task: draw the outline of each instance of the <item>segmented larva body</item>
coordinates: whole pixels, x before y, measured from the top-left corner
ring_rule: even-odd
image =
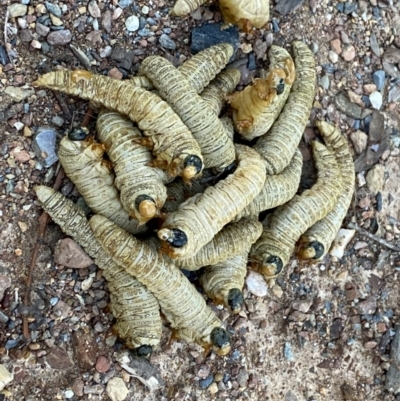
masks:
[[[253,246],[250,253],[252,264],[267,280],[279,274],[288,262],[298,240],[303,233],[316,222],[324,218],[334,207],[339,197],[342,193],[342,185],[341,174],[334,156],[325,146],[313,140],[312,147],[318,173],[317,181],[311,189],[303,192],[300,196],[296,195],[286,204],[277,208],[270,218],[268,228],[264,230],[260,238]]]
[[[228,43],[221,43],[203,50],[184,62],[178,69],[186,79],[193,90],[199,94],[222,69],[226,66],[233,54],[234,48]],[[155,89],[150,79],[145,76],[137,76],[131,77],[130,82],[137,86],[141,86],[148,90]],[[235,73],[230,72],[231,79],[234,78]],[[228,78],[227,84],[231,85]]]
[[[233,119],[237,130],[246,140],[251,140],[268,132],[274,122],[280,113],[285,104],[296,76],[294,64],[290,55],[284,48],[276,46],[272,46],[269,51],[270,66],[266,74],[266,78],[255,78],[252,86],[248,86],[242,91],[236,92],[228,98],[233,110]]]
[[[124,231],[102,216],[96,215],[89,221],[96,237],[108,253],[112,256],[114,261],[123,267],[128,273],[133,275],[156,296],[164,314],[180,338],[190,342],[194,341],[207,348],[213,346],[217,354],[224,355],[230,351],[230,341],[228,333],[221,327],[222,323],[206,304],[204,300],[183,274],[171,263],[166,261],[159,253],[154,251],[146,245]]]
[[[248,247],[246,252],[229,258],[214,265],[206,267],[200,279],[200,282],[205,292],[210,299],[227,307],[233,313],[239,313],[243,306],[244,302],[242,291],[244,284],[247,271],[248,254],[250,247]]]
[[[221,117],[220,120],[223,125],[224,125],[225,129],[226,132],[230,140],[234,141],[234,135],[235,131],[234,130],[234,126],[233,122],[231,118],[226,116],[227,117]]]
[[[202,155],[198,144],[186,126],[168,104],[154,94],[134,85],[82,70],[71,71],[65,70],[58,70],[45,74],[32,84],[36,87],[44,87],[62,92],[95,102],[110,110],[117,111],[121,114],[129,117],[132,121],[136,122],[153,147],[153,153],[156,158],[154,165],[167,170],[171,176],[181,175],[188,180],[201,173],[202,167]]]
[[[219,115],[226,100],[226,96],[231,94],[240,81],[240,71],[234,68],[230,68],[226,70],[219,73],[215,79],[201,92],[201,96],[204,101],[211,107],[216,115]]]
[[[162,227],[158,232],[158,237],[167,242],[168,246],[167,254],[173,258],[184,258],[197,253],[203,246],[212,240],[217,233],[250,203],[261,190],[265,181],[265,166],[261,157],[255,150],[243,145],[235,145],[238,165],[235,172],[213,186],[206,189],[204,193],[195,195],[182,204],[177,211],[169,214]]]
[[[102,248],[100,244],[95,237],[82,209],[61,194],[46,186],[36,186],[35,191],[44,210],[49,214],[53,221],[59,225],[64,233],[72,237],[96,263],[103,272],[103,275],[108,282],[110,294],[110,304],[112,312],[117,321],[114,327],[119,336],[129,348],[137,349],[138,355],[145,355],[150,353],[152,348],[159,344],[162,332],[162,326],[158,302],[150,291],[111,259]]]
[[[212,240],[201,248],[194,256],[184,259],[174,260],[175,265],[180,268],[191,271],[197,270],[204,266],[217,264],[229,258],[243,253],[261,236],[263,227],[262,224],[255,219],[243,219],[238,222],[229,224],[219,231]]]
[[[268,133],[259,138],[254,148],[265,158],[267,173],[271,175],[281,173],[285,167],[289,164],[298,145],[307,123],[313,103],[316,81],[315,63],[313,55],[310,49],[304,43],[297,41],[292,42],[296,72],[296,78],[284,108]]]
[[[224,21],[226,25],[233,24],[237,25],[239,29],[246,32],[250,31],[252,27],[261,28],[269,21],[269,0],[220,0],[219,5]]]
[[[175,3],[174,7],[171,11],[170,14],[174,16],[182,16],[190,14],[191,12],[195,10],[207,1],[205,0],[177,0]]]
[[[256,216],[263,211],[277,207],[289,201],[296,194],[300,181],[301,177],[303,160],[302,155],[299,149],[297,149],[290,164],[279,174],[275,175],[267,175],[264,186],[261,191],[248,206],[243,209],[235,218],[234,221],[237,221],[244,217]]]
[[[299,249],[297,254],[300,259],[307,259],[320,260],[328,251],[332,243],[335,238],[350,205],[355,187],[355,169],[351,154],[347,142],[338,129],[324,121],[316,121],[316,125],[321,133],[327,146],[335,155],[342,176],[343,190],[335,208],[324,218],[317,222],[302,235],[299,242]]]
[[[104,151],[104,146],[96,142],[91,138],[73,141],[66,136],[61,140],[58,152],[59,159],[63,167],[66,174],[75,185],[93,212],[101,214],[107,217],[121,227],[134,234],[140,231],[137,220],[130,220],[128,214],[123,207],[120,200],[118,191],[114,184],[115,177],[111,169],[110,163],[103,159]]]
[[[190,86],[182,74],[167,60],[159,56],[148,56],[142,63],[140,69],[140,73],[146,75],[153,83],[160,93],[161,97],[167,100],[171,106],[190,130],[200,146],[204,161],[205,168],[209,168],[214,167],[222,170],[234,161],[235,153],[233,142],[229,139],[227,134],[223,125],[213,111]]]
[[[166,186],[163,183],[167,178],[163,170],[148,166],[151,162],[152,158],[150,151],[139,143],[142,137],[140,131],[133,126],[132,122],[124,118],[118,113],[112,111],[104,110],[99,113],[96,126],[99,139],[105,146],[110,159],[114,165],[114,171],[116,175],[115,184],[120,192],[120,198],[125,210],[127,210],[130,216],[136,218],[141,225],[159,214],[167,196]]]

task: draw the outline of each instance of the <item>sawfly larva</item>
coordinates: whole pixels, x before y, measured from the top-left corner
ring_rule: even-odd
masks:
[[[114,261],[122,266],[128,273],[133,275],[155,295],[159,302],[162,312],[175,330],[177,338],[196,342],[207,349],[212,346],[216,353],[220,355],[226,355],[230,350],[230,336],[222,327],[222,323],[207,305],[202,297],[179,269],[156,252],[102,216],[96,215],[90,219],[90,224],[96,237],[108,253],[112,256]]]
[[[204,101],[211,107],[216,115],[219,115],[225,102],[226,96],[231,94],[240,81],[240,71],[234,68],[230,68],[217,75],[217,77],[201,92],[201,96]]]
[[[302,155],[299,149],[296,149],[296,151],[291,162],[280,174],[274,175],[267,175],[264,186],[261,191],[248,206],[243,209],[235,218],[234,221],[238,221],[244,217],[257,216],[263,211],[277,207],[289,201],[296,194],[300,181],[301,177],[303,160]]]
[[[297,41],[292,42],[296,73],[296,77],[286,103],[282,111],[270,130],[266,134],[259,138],[254,148],[263,156],[268,175],[280,174],[289,163],[300,141],[308,120],[313,103],[316,81],[315,63],[313,55],[310,49],[303,42]]]
[[[250,255],[253,266],[267,279],[273,278],[280,274],[283,268],[288,262],[298,240],[303,233],[316,222],[324,218],[334,207],[339,197],[342,193],[342,184],[341,175],[334,155],[321,143],[315,141],[311,143],[317,171],[317,180],[311,189],[304,191],[300,196],[296,195],[287,203],[277,208],[270,217],[268,226],[263,232],[259,240],[253,245]]]
[[[156,160],[153,161],[153,165],[168,171],[171,176],[182,175],[187,181],[201,173],[203,166],[201,151],[198,144],[189,130],[167,103],[154,94],[134,85],[83,70],[70,71],[66,70],[58,70],[43,75],[32,84],[36,87],[44,87],[62,92],[95,102],[110,110],[117,111],[121,114],[129,117],[132,121],[136,122],[147,138],[146,143],[152,146]]]
[[[35,186],[35,192],[45,211],[49,214],[53,221],[59,225],[65,234],[72,237],[98,265],[108,283],[110,294],[110,306],[116,321],[114,328],[122,340],[140,356],[149,355],[154,347],[159,344],[162,332],[162,325],[158,302],[152,293],[144,286],[117,264],[103,250],[93,233],[82,209],[61,194],[46,186]]]
[[[115,177],[111,169],[111,164],[107,161],[103,159],[104,151],[104,147],[101,143],[96,143],[92,137],[87,137],[87,130],[83,129],[75,129],[61,140],[58,153],[59,159],[67,176],[73,182],[84,199],[93,212],[101,214],[107,217],[121,227],[134,234],[140,231],[137,220],[130,220],[128,214],[123,207],[120,200],[118,191],[114,184]]]
[[[220,120],[221,122],[224,126],[227,134],[230,140],[234,141],[234,125],[232,119],[229,117],[221,117]]]
[[[233,109],[233,121],[238,132],[247,140],[251,140],[268,132],[284,106],[289,94],[296,75],[293,61],[290,55],[284,48],[276,46],[272,46],[269,51],[270,66],[266,74],[266,78],[257,78],[253,80],[253,85],[246,87],[243,91],[237,92],[227,98]]]
[[[204,290],[208,297],[217,303],[221,303],[231,310],[232,313],[236,314],[240,312],[243,306],[244,302],[242,291],[244,284],[247,271],[248,254],[250,249],[248,246],[246,252],[240,254],[229,258],[211,266],[207,266],[200,278],[200,282]]]
[[[320,260],[328,251],[340,228],[342,222],[347,212],[354,192],[355,182],[354,184],[355,170],[353,160],[347,142],[338,129],[324,121],[317,121],[316,124],[323,137],[327,147],[334,153],[340,170],[342,175],[343,191],[334,209],[324,218],[317,222],[302,235],[299,242],[299,249],[297,255],[300,259],[307,259]]]
[[[266,178],[264,162],[258,153],[249,147],[242,145],[235,145],[236,150],[237,166],[236,170],[231,174],[211,187],[207,188],[204,193],[195,195],[182,204],[176,212],[169,213],[162,227],[157,236],[167,244],[166,254],[173,258],[184,258],[195,254],[206,244],[211,241],[218,232],[249,204],[261,190]]]
[[[261,28],[265,26],[269,20],[269,0],[219,0],[219,6],[226,26],[233,24],[237,25],[241,31],[249,32],[253,27],[257,28]]]
[[[233,54],[234,48],[228,43],[221,43],[210,47],[196,54],[182,64],[178,69],[186,79],[191,88],[197,93],[201,93],[210,82],[227,64]],[[155,89],[150,79],[145,76],[138,75],[138,76],[131,77],[130,82],[135,85],[141,86],[148,90]],[[235,72],[230,72],[228,77],[225,78],[226,82],[225,85],[232,85],[229,79],[235,79]],[[219,84],[224,86],[224,81]],[[231,91],[234,90],[235,85]]]
[[[162,170],[148,166],[152,159],[150,151],[139,143],[142,136],[139,130],[129,121],[116,112],[106,110],[102,110],[98,116],[96,126],[99,139],[105,146],[110,159],[114,165],[114,171],[116,176],[115,185],[119,189],[121,202],[130,216],[136,218],[141,225],[154,217],[160,215],[160,211],[166,199],[167,195],[166,187],[163,183],[166,179],[165,174]]]
[[[148,56],[142,63],[140,69],[140,73],[146,75],[153,83],[160,93],[161,97],[168,101],[172,108],[180,117],[189,129],[200,146],[204,161],[205,168],[209,168],[214,167],[222,170],[233,162],[235,155],[235,151],[233,143],[229,138],[222,123],[212,110],[190,86],[182,74],[167,60],[159,56]]]

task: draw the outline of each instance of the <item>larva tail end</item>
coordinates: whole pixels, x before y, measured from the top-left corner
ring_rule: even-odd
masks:
[[[210,337],[214,352],[218,355],[221,356],[227,355],[230,352],[231,348],[230,340],[230,336],[226,330],[220,327],[217,327],[212,330]]]
[[[236,288],[234,288],[229,291],[227,299],[228,306],[229,306],[232,313],[235,314],[239,313],[242,309],[244,302],[243,294],[241,290]]]
[[[45,75],[40,76],[37,80],[32,82],[32,86],[36,88],[41,87],[43,87],[49,84],[48,80],[49,82],[48,78],[48,74],[43,74]]]
[[[201,158],[195,155],[190,155],[185,158],[184,163],[184,167],[182,175],[184,182],[188,182],[193,178],[199,174],[200,174],[204,166]]]
[[[37,197],[41,203],[43,203],[53,195],[56,191],[52,188],[48,187],[44,185],[35,185],[33,188],[35,192]]]
[[[144,344],[133,350],[132,351],[132,355],[133,357],[142,358],[148,358],[151,356],[153,349],[151,345]]]
[[[298,258],[303,260],[314,259],[312,260],[317,260],[323,257],[325,253],[325,248],[323,244],[318,241],[313,241],[302,245],[301,246],[297,254]]]
[[[170,229],[164,228],[160,230],[159,230],[157,234],[160,239],[167,242],[170,246],[172,246],[176,248],[180,248],[186,245],[188,241],[187,236],[182,230],[178,229]]]

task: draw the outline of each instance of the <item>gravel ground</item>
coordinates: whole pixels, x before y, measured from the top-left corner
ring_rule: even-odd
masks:
[[[221,18],[217,5],[199,8],[189,18],[172,18],[167,15],[173,2],[71,0],[43,2],[34,0],[2,1],[0,8],[0,263],[0,383],[10,381],[6,373],[13,372],[13,379],[0,394],[0,400],[134,400],[283,400],[287,401],[358,400],[400,400],[400,386],[390,393],[386,373],[396,356],[395,333],[399,336],[400,295],[399,286],[400,259],[396,242],[400,246],[399,156],[400,40],[400,2],[374,0],[353,2],[319,1],[297,2],[281,0],[279,6],[287,15],[273,12],[271,26],[248,34],[240,33],[235,63],[242,71],[242,87],[268,65],[266,51],[272,43],[289,47],[292,39],[301,39],[311,46],[316,57],[318,85],[313,111],[301,145],[306,166],[302,184],[309,185],[312,167],[308,143],[314,134],[312,123],[317,118],[325,118],[337,124],[348,139],[354,155],[357,174],[356,193],[344,225],[355,224],[368,232],[347,231],[350,242],[341,258],[327,257],[321,265],[303,265],[294,260],[262,299],[245,290],[246,308],[239,316],[230,316],[226,311],[214,308],[233,334],[233,352],[225,358],[205,357],[197,346],[181,342],[169,343],[170,330],[166,325],[161,346],[152,356],[150,362],[131,360],[111,331],[112,316],[107,309],[108,295],[105,281],[94,264],[72,270],[57,262],[54,255],[57,242],[64,237],[57,226],[49,222],[34,271],[30,308],[23,307],[26,277],[39,225],[38,218],[41,212],[32,189],[36,183],[53,184],[57,168],[51,144],[57,142],[67,129],[80,123],[87,108],[86,102],[64,97],[65,106],[49,91],[32,89],[31,82],[47,67],[85,68],[120,79],[136,71],[142,59],[149,54],[161,54],[177,65],[183,62],[197,45],[193,28],[219,22]],[[65,178],[60,191],[75,200],[80,197],[69,180]],[[22,335],[22,318],[28,315],[30,340]],[[232,28],[226,35],[235,43],[237,32]],[[75,56],[69,45],[76,46]]]

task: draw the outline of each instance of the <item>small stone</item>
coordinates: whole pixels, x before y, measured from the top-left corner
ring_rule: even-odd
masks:
[[[367,145],[368,141],[368,136],[362,131],[358,130],[351,133],[350,136],[351,141],[352,141],[355,152],[358,154],[362,153],[365,149]]]
[[[274,284],[272,288],[272,292],[276,297],[280,299],[283,295],[283,291],[281,287],[282,286],[280,286],[276,284]]]
[[[123,9],[129,7],[133,2],[133,0],[120,0],[118,3],[119,7],[121,7]]]
[[[49,351],[46,356],[46,360],[49,365],[54,369],[61,370],[66,370],[74,366],[73,362],[71,361],[67,352],[56,346],[53,346]]]
[[[347,93],[345,92],[340,92],[340,93],[336,95],[334,100],[335,102],[336,107],[343,113],[350,117],[354,118],[355,119],[361,119],[362,113],[362,108],[356,104],[350,101],[350,100]]]
[[[366,179],[367,185],[372,195],[374,196],[379,192],[383,191],[384,181],[384,176],[385,170],[383,165],[379,164],[377,164],[371,169],[369,171],[366,177]]]
[[[33,39],[32,33],[31,33],[29,29],[23,29],[22,31],[21,29],[20,37],[21,41],[25,43],[31,42]]]
[[[0,365],[0,391],[2,391],[14,378],[14,374],[9,372],[5,365],[1,364]]]
[[[217,383],[216,384],[215,382],[211,384],[208,389],[208,392],[212,395],[216,394],[219,391]]]
[[[205,389],[207,389],[211,384],[214,380],[214,377],[211,373],[207,378],[199,381],[199,384],[200,388]]]
[[[299,301],[294,301],[292,305],[292,308],[303,313],[307,313],[309,310],[312,304],[312,300],[301,300]]]
[[[108,72],[108,76],[111,78],[115,79],[120,80],[123,78],[123,74],[122,73],[118,68],[114,67]]]
[[[12,18],[21,17],[25,15],[26,15],[28,9],[27,5],[19,4],[20,3],[15,3],[8,6],[9,16]]]
[[[377,299],[373,296],[369,296],[369,297],[362,301],[358,303],[356,307],[358,312],[362,315],[367,315],[374,314],[376,310],[377,306]]]
[[[236,378],[236,380],[239,384],[239,386],[243,388],[247,386],[248,378],[249,380],[249,375],[247,371],[244,367],[242,367],[239,372]]]
[[[92,31],[86,35],[85,39],[90,42],[93,46],[97,44],[98,43],[102,44],[102,32],[98,30],[94,30]]]
[[[137,16],[133,15],[129,17],[128,17],[125,22],[125,25],[128,31],[133,32],[138,30],[140,24],[139,19]]]
[[[28,23],[26,19],[22,18],[18,18],[18,20],[17,20],[19,28],[24,29],[26,29],[28,27]]]
[[[26,232],[28,228],[27,224],[25,222],[19,221],[18,222],[18,226],[20,227],[21,231],[22,232]]]
[[[290,361],[294,361],[295,359],[295,358],[292,351],[291,344],[289,342],[285,342],[284,347],[283,353],[285,358]]]
[[[88,5],[88,10],[90,15],[94,18],[100,18],[101,16],[101,11],[98,5],[96,0],[91,0]]]
[[[34,39],[34,40],[31,41],[30,46],[35,49],[41,49],[42,45],[40,42]]]
[[[333,243],[332,247],[329,252],[330,254],[331,255],[339,259],[343,257],[346,246],[350,243],[355,234],[355,230],[353,229],[340,229]]]
[[[144,5],[141,10],[142,14],[146,15],[148,14],[150,10],[148,6]]]
[[[113,12],[112,16],[112,20],[117,20],[123,13],[123,9],[119,7],[117,7]],[[122,2],[118,3],[121,4],[121,3]]]
[[[6,275],[0,275],[0,301],[3,299],[5,291],[11,286],[11,279]]]
[[[108,381],[106,389],[106,392],[112,401],[123,401],[127,396],[129,392],[123,379],[119,377],[113,377]]]
[[[65,319],[69,316],[71,310],[71,306],[61,300],[60,300],[54,305],[53,310],[53,312],[58,318],[61,321]]]
[[[24,150],[22,150],[17,148],[10,152],[14,157],[15,160],[20,163],[24,163],[28,162],[31,158],[29,154],[29,153]],[[17,149],[19,150],[16,150]]]
[[[266,296],[268,292],[268,288],[262,275],[258,273],[253,271],[249,271],[249,272],[246,279],[246,284],[249,292],[250,292],[256,296],[262,297]]]
[[[372,92],[369,97],[372,107],[378,110],[381,108],[383,101],[382,95],[380,92],[376,91],[374,92]]]
[[[34,94],[34,90],[30,88],[23,88],[11,86],[7,86],[4,92],[4,93],[9,96],[13,101],[18,102],[19,102],[30,96]]]
[[[384,88],[385,80],[385,71],[383,70],[378,70],[373,73],[373,79],[374,83],[376,86],[378,91],[380,91]]]
[[[80,268],[85,268],[93,264],[93,260],[89,257],[77,243],[70,238],[66,238],[61,240],[57,242],[56,248],[54,252],[54,259],[56,263],[68,267],[82,269]]]
[[[286,15],[290,13],[292,13],[301,6],[304,2],[304,0],[284,0],[277,3],[277,4],[274,9],[276,11],[282,15]]]
[[[162,34],[159,39],[159,42],[162,47],[167,49],[174,50],[175,50],[176,46],[176,43],[166,34]]]
[[[101,395],[104,391],[103,385],[99,384],[96,385],[84,386],[84,390],[83,388],[84,394],[88,394]]]
[[[320,78],[319,82],[319,86],[326,90],[329,89],[330,84],[330,80],[328,76],[329,75],[324,75]]]
[[[341,43],[340,39],[334,39],[330,41],[330,46],[332,51],[338,55],[342,52]]]
[[[72,389],[75,395],[79,397],[83,396],[84,392],[83,394],[84,383],[82,379],[78,378],[76,379],[75,379],[72,385]]]
[[[102,19],[102,26],[107,33],[110,33],[112,29],[112,21],[111,14],[110,10],[106,10],[103,14]]]
[[[63,17],[62,16],[62,12],[61,9],[58,5],[57,3],[54,3],[47,1],[46,0],[45,5],[46,9],[53,15],[59,18]]]
[[[62,127],[64,123],[64,119],[58,116],[54,116],[51,121],[52,123],[53,124],[59,127]]]
[[[95,368],[97,372],[101,373],[105,373],[109,370],[111,366],[111,362],[104,356],[100,356],[97,360],[96,363]]]
[[[330,327],[330,336],[331,340],[335,340],[339,339],[340,335],[343,330],[343,324],[342,320],[338,318],[339,319],[334,319],[331,326]]]
[[[67,399],[71,399],[70,398],[74,397],[74,392],[71,390],[69,389],[65,391],[64,394]]]
[[[341,54],[341,57],[346,61],[351,61],[355,58],[356,54],[356,52],[354,46],[351,45],[344,48]]]
[[[47,168],[53,165],[58,159],[57,154],[55,150],[57,136],[57,132],[52,128],[40,127],[38,130],[34,140],[32,144],[32,147],[37,157],[43,166]]]
[[[59,27],[63,25],[63,21],[59,18],[55,16],[52,14],[50,14],[50,20],[51,18],[52,25]]]
[[[319,50],[319,46],[318,43],[314,42],[312,42],[310,48],[313,54],[317,54]]]
[[[81,331],[77,331],[72,333],[72,342],[75,352],[76,357],[78,361],[78,366],[84,371],[91,369],[95,364],[97,359],[96,357],[98,350],[98,346],[96,340],[94,336],[91,332],[87,333]]]
[[[400,99],[400,87],[396,86],[394,86],[389,90],[388,97],[388,102],[391,103],[395,102]]]
[[[204,379],[208,377],[210,373],[210,366],[206,365],[207,364],[203,364],[199,366],[197,366],[195,371],[196,375],[197,376],[201,379]]]
[[[377,346],[377,342],[375,341],[369,341],[364,343],[364,348],[368,349],[372,349],[376,347]]]
[[[86,291],[89,290],[92,285],[94,281],[94,278],[92,277],[88,277],[88,278],[82,281],[81,286],[82,291]]]
[[[338,59],[338,54],[331,50],[330,50],[328,54],[328,56],[329,60],[333,63],[337,63]]]
[[[370,43],[371,49],[378,58],[382,57],[381,56],[381,50],[377,41],[376,35],[373,32],[370,37]]]
[[[400,63],[400,49],[394,47],[390,47],[386,49],[383,55],[383,60],[387,62],[392,64],[396,64]]]
[[[71,42],[72,38],[72,35],[70,30],[61,30],[57,31],[54,31],[49,33],[47,37],[47,41],[50,45],[59,46],[65,45]]]
[[[19,340],[10,339],[8,340],[7,340],[4,346],[5,349],[7,350],[12,349],[18,346],[19,342]]]
[[[372,114],[372,118],[370,122],[369,129],[369,141],[372,142],[380,142],[383,138],[385,136],[385,132],[384,128],[385,120],[384,114],[378,111],[374,111]]]

